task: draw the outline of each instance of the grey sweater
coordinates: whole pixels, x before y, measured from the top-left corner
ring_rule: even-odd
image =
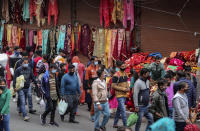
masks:
[[[173,115],[175,122],[185,122],[188,118],[189,120],[189,113],[188,100],[187,96],[184,92],[184,94],[181,94],[177,92],[175,96],[174,95],[173,99],[174,115]]]

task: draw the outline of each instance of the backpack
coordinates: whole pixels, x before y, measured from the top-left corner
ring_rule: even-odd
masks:
[[[190,125],[186,125],[186,128],[185,126],[184,131],[200,131],[199,127],[195,124],[188,124]]]

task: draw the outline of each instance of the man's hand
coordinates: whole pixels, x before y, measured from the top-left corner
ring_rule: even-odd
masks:
[[[139,112],[139,107],[136,107],[135,110],[135,112]]]
[[[100,110],[101,112],[102,108],[101,105],[99,103],[97,106],[99,111]]]
[[[192,124],[190,120],[188,120],[190,119],[186,120],[186,124]]]
[[[155,113],[158,117],[162,118],[162,115],[157,112]]]

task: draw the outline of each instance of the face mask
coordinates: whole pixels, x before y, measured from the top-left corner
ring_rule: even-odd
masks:
[[[23,67],[26,68],[28,67],[28,64],[23,64]]]
[[[52,73],[55,74],[56,72],[55,68],[53,71],[52,69]]]
[[[120,68],[120,69],[123,73],[125,70],[125,68]]]
[[[98,62],[94,62],[95,65],[98,65]]]
[[[70,72],[68,73],[72,76],[74,73],[75,72]]]

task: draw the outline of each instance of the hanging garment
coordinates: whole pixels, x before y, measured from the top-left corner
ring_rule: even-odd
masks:
[[[29,46],[32,47],[33,45],[33,30],[29,30],[29,37],[28,35],[29,39],[28,38],[29,41]]]
[[[120,59],[121,61],[125,61],[127,58],[127,47],[126,36],[125,38],[124,36],[123,41],[120,54]]]
[[[114,29],[110,31],[112,32],[111,36],[112,40],[111,38],[111,43],[109,47],[108,61],[108,67],[112,67],[113,65],[112,55],[113,53],[115,42],[117,34],[117,31],[118,30]]]
[[[64,49],[65,38],[66,30],[66,25],[61,25],[59,31],[59,38],[57,46],[57,53],[59,53],[59,49]]]
[[[17,26],[12,26],[12,35],[11,39],[12,37],[12,42],[13,46],[17,46],[18,42],[18,31]]]
[[[7,36],[7,24],[4,24],[4,28],[3,32],[4,30],[3,34],[2,45],[4,50],[6,50],[7,45],[8,47]]]
[[[21,48],[24,50],[26,49],[26,41],[25,34],[25,30],[22,30],[21,33],[21,38],[19,46]]]
[[[42,33],[42,53],[43,55],[47,53],[47,46],[48,38],[49,30],[43,30]]]
[[[38,27],[40,27],[42,21],[41,16],[41,8],[43,0],[36,0],[35,5],[36,3],[36,13],[35,11],[36,15],[36,18]]]
[[[81,29],[81,33],[80,46],[80,50],[83,54],[84,56],[88,56],[88,47],[87,49],[89,42],[90,44],[91,36],[91,31],[89,27],[89,25],[85,24],[83,25],[82,25]]]
[[[112,34],[112,30],[107,30],[109,29],[105,30],[105,36],[106,40],[105,45],[105,65],[107,69],[108,67],[108,58],[110,50],[110,46],[112,41],[111,42]]]
[[[131,57],[132,53],[131,52],[131,48],[135,45],[133,44],[134,42],[133,33],[134,35],[133,29],[130,33],[130,42],[128,43],[130,43],[128,47],[128,51],[127,49],[128,53],[128,57]]]
[[[7,39],[8,45],[9,47],[13,47],[12,42],[12,38],[11,40],[12,36],[12,26],[14,25],[10,24],[7,24]]]
[[[118,56],[120,56],[121,50],[121,49],[125,35],[125,30],[123,29],[119,29],[118,32]]]
[[[113,58],[115,61],[118,60],[119,56],[118,55],[118,32],[117,30],[117,35],[116,36],[113,50],[113,55],[112,53]]]
[[[103,19],[105,23],[105,27],[109,27],[110,19],[110,13],[109,0],[101,0],[100,2],[100,6],[99,10],[100,14],[100,25],[103,25]]]
[[[56,39],[55,41],[56,30],[54,29],[52,30],[51,30],[49,34],[50,46],[51,51],[53,51],[55,48]]]
[[[105,30],[103,29],[99,29],[99,45],[100,47],[99,48],[100,58],[104,58],[105,54],[104,56],[105,52]]]
[[[38,30],[40,31],[37,31],[37,42],[36,49],[38,46],[42,46],[42,30]]]
[[[75,24],[74,29],[74,38],[75,40],[74,44],[75,42],[75,47],[76,51],[79,51],[79,45],[80,39],[81,29],[81,25],[79,24]]]
[[[15,4],[14,7],[13,18],[13,22],[18,23],[16,24],[21,24],[23,21],[22,14],[22,10],[23,6],[21,2],[19,1],[21,0],[15,0],[14,3]]]
[[[71,40],[72,28],[71,24],[68,24],[67,27],[67,31],[65,35],[64,49],[64,50],[68,56],[69,55],[71,54]]]
[[[1,20],[1,24],[0,33],[0,49],[4,48],[3,47],[2,40],[3,42],[3,37],[4,33],[3,35],[4,31],[4,26],[5,20]]]
[[[35,51],[36,49],[38,39],[37,35],[37,31],[33,31],[33,46]]]
[[[75,41],[74,30],[72,28],[71,41],[71,58],[73,56],[75,52],[74,53],[75,49]]]
[[[112,20],[114,23],[115,25],[117,21],[117,20],[121,22],[123,22],[123,15],[124,11],[123,6],[123,0],[114,0],[114,6],[112,14]]]
[[[2,3],[2,14],[3,18],[7,21],[5,22],[8,22],[10,18],[9,13],[9,1],[7,0],[3,0]]]
[[[26,43],[26,47],[30,46],[29,43],[29,33],[28,29],[25,29],[25,35]]]
[[[37,10],[36,0],[29,0],[29,9],[30,21],[31,25],[33,21],[33,16],[36,16],[36,8]]]
[[[23,20],[26,21],[30,18],[29,9],[29,0],[24,0],[23,13]]]
[[[16,45],[19,46],[21,38],[21,28],[18,28],[18,41]]]
[[[50,25],[51,21],[51,16],[54,16],[54,24],[56,25],[57,24],[58,14],[58,5],[57,0],[49,0],[48,16],[48,25]]]
[[[92,30],[92,42],[94,42],[94,45],[93,56],[96,56],[99,57],[97,56],[98,54],[97,50],[98,52],[98,47],[97,34],[97,28],[93,27],[92,28],[91,32]]]
[[[131,22],[131,32],[133,30],[134,26],[134,7],[133,0],[124,0],[123,6],[124,4],[123,8],[124,6],[124,12],[123,21],[123,25],[126,29],[127,27],[127,20],[130,20]]]
[[[131,31],[129,31],[129,29],[127,29],[125,30],[125,38],[126,38],[126,43],[127,43],[127,52],[129,50],[129,46],[130,46],[130,35],[131,35]],[[128,53],[128,52],[127,53]]]

